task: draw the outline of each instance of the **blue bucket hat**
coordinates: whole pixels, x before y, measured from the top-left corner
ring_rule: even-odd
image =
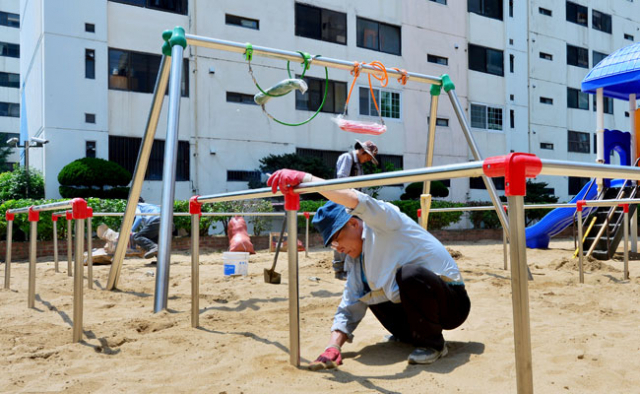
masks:
[[[313,218],[312,223],[321,234],[326,248],[334,235],[341,229],[342,229],[352,216],[347,212],[345,207],[330,201],[318,209]]]

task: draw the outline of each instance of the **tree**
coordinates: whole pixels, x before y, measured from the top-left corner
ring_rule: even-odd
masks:
[[[33,169],[30,169],[28,174],[24,168],[15,166],[17,167],[11,172],[7,172],[0,174],[0,201],[23,199],[27,197],[27,183],[29,186],[29,198],[36,199],[44,198],[44,180],[41,174],[37,171]]]
[[[7,133],[2,133],[0,136],[0,171],[10,171],[12,170],[8,164],[7,161],[8,156],[12,153],[12,148],[7,145],[6,141],[7,137]]]
[[[549,188],[547,182],[535,182],[528,179],[526,186],[526,195],[524,199],[525,204],[535,204],[556,203],[559,198],[551,193],[552,189]],[[530,209],[525,211],[526,225],[529,225],[545,216],[552,209]]]
[[[129,193],[129,188],[125,186],[131,181],[132,177],[131,173],[117,163],[97,158],[90,158],[86,157],[74,161],[68,164],[62,169],[58,175],[58,180],[60,184],[59,190],[61,195],[66,198],[80,197],[83,198],[91,197],[104,198],[127,198]]]

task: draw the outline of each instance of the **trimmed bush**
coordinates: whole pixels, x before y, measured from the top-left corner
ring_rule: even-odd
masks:
[[[3,201],[9,200],[22,199],[27,197],[27,183],[29,186],[29,197],[32,198],[39,199],[44,197],[44,180],[40,172],[30,168],[29,174],[23,167],[16,167],[13,171],[0,174],[0,200]]]
[[[401,200],[410,200],[419,199],[422,193],[423,189],[423,182],[415,182],[410,184],[405,188],[405,192],[400,197]],[[430,193],[432,197],[439,198],[443,198],[449,196],[449,190],[443,182],[439,181],[432,181],[431,184]]]
[[[131,173],[117,163],[97,158],[83,158],[74,161],[65,166],[60,172],[58,176],[58,180],[60,184],[59,191],[62,196],[66,198],[72,198],[77,197],[86,198],[90,197],[105,198],[127,198],[129,191],[128,185],[132,178]]]

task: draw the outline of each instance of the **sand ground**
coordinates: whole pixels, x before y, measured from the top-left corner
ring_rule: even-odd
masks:
[[[247,277],[223,277],[222,253],[202,251],[200,269],[200,329],[190,327],[190,257],[185,253],[173,253],[171,269],[169,311],[152,314],[155,268],[142,259],[126,259],[117,292],[104,291],[109,266],[94,267],[94,290],[84,290],[84,342],[72,345],[72,279],[66,275],[66,262],[60,262],[61,272],[55,274],[52,259],[40,259],[37,265],[37,293],[35,309],[27,309],[27,262],[12,264],[12,290],[0,292],[0,392],[141,393],[171,392],[236,393],[280,393],[319,392],[354,393],[374,392],[391,393],[516,393],[516,386],[510,272],[503,270],[502,243],[492,242],[447,244],[462,255],[457,259],[473,304],[469,318],[460,328],[445,333],[450,355],[430,366],[409,366],[405,360],[412,349],[409,345],[381,342],[386,332],[371,314],[367,314],[352,343],[343,347],[344,364],[338,369],[313,372],[289,365],[288,281],[287,253],[281,253],[277,271],[282,273],[282,285],[264,284],[263,269],[270,266],[274,254],[263,251],[251,257]],[[536,393],[638,393],[640,388],[640,262],[630,261],[631,280],[622,280],[623,261],[586,262],[585,284],[579,284],[576,263],[571,260],[573,242],[569,240],[552,241],[550,250],[528,250],[527,257],[535,280],[529,283],[534,386]],[[324,350],[332,320],[344,283],[333,278],[330,268],[331,252],[323,248],[299,254],[301,357],[304,366]]]

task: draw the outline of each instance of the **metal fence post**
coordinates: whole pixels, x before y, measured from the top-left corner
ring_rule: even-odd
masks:
[[[37,226],[39,219],[39,212],[34,210],[30,206],[28,214],[28,220],[30,223],[30,233],[29,264],[28,300],[28,308],[35,308],[35,298],[36,276],[37,243]]]
[[[285,196],[285,206],[288,237],[287,241],[289,281],[289,311],[290,333],[290,364],[299,367],[300,365],[300,340],[299,317],[299,297],[298,274],[297,221],[297,212],[300,207],[300,201],[299,194],[293,193],[287,193]]]
[[[93,289],[93,272],[92,249],[92,218],[93,210],[91,207],[87,207],[87,252],[87,281],[88,281],[87,285],[88,289]]]
[[[54,263],[54,269],[57,274],[59,271],[58,244],[57,225],[58,221],[58,217],[54,212],[51,217],[52,221],[53,233],[53,241]]]
[[[5,290],[9,290],[10,288],[11,264],[12,244],[12,234],[13,222],[16,216],[12,213],[6,212],[7,227],[6,250],[5,270],[4,287]]]
[[[75,267],[74,272],[73,325],[73,342],[76,343],[82,341],[83,329],[83,285],[84,277],[83,262],[84,240],[84,222],[88,215],[86,202],[82,199],[73,199],[73,217],[76,221]]]
[[[304,212],[304,214],[306,221],[305,240],[305,257],[308,258],[309,256],[308,252],[309,248],[309,227],[310,217],[309,212]]]
[[[69,211],[66,212],[67,228],[67,253],[68,269],[67,267],[69,277],[73,276],[72,261],[73,256],[72,255],[73,244],[72,243],[72,222],[71,224],[72,217],[72,213]]]
[[[583,207],[585,203],[584,201],[578,201],[576,207],[577,205],[577,219],[578,241],[578,254],[579,276],[579,282],[584,283],[583,255],[583,219],[582,215]]]
[[[624,234],[624,267],[623,280],[626,280],[630,278],[629,275],[629,204],[622,204],[624,215],[624,224],[623,228]]]
[[[201,205],[197,200],[198,195],[190,198],[189,210],[191,217],[191,282],[192,280],[191,287],[191,325],[195,328],[199,326],[199,243],[199,228],[201,212]]]

